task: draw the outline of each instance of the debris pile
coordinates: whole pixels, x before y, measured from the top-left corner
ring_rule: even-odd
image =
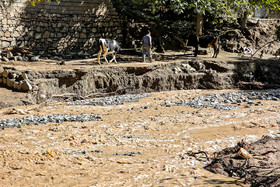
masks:
[[[17,91],[27,92],[32,90],[33,88],[32,84],[31,86],[31,82],[28,78],[27,74],[24,73],[20,74],[19,74],[15,72],[10,72],[6,69],[0,68],[0,86],[1,84],[10,89]]]
[[[280,91],[276,89],[274,90],[257,91],[241,92],[232,92],[220,94],[214,94],[203,96],[191,98],[187,100],[182,100],[178,102],[165,101],[164,105],[167,107],[178,106],[189,106],[195,108],[207,108],[211,107],[218,110],[231,110],[236,109],[241,106],[242,106],[242,103],[245,107],[249,107],[253,105],[262,105],[264,104],[260,101],[263,100],[270,100],[279,101],[280,97]]]
[[[9,47],[5,48],[0,51],[0,60],[3,61],[7,62],[12,61],[38,61],[40,60],[39,56],[34,55],[33,52],[30,51],[31,48],[23,47],[13,46],[15,47]]]
[[[245,183],[250,184],[253,186],[279,186],[280,184],[280,134],[272,135],[264,136],[263,138],[256,142],[249,144],[244,141],[239,142],[235,147],[231,148],[227,148],[219,152],[214,154],[215,156],[210,164],[205,167],[209,171],[220,174],[227,175],[230,177],[239,177],[245,179]]]
[[[86,59],[91,57],[95,57],[93,50],[85,52],[83,51],[76,52],[72,52],[68,51],[68,52],[64,54],[60,54],[55,52],[48,52],[43,51],[35,54],[31,49],[31,47],[27,48],[28,47],[21,47],[15,46],[13,47],[9,47],[1,49],[0,50],[0,61],[8,62],[19,61],[24,61],[33,62],[37,61],[50,59],[53,60],[61,61],[67,59]]]
[[[32,116],[34,115],[24,117],[22,118],[11,118],[0,120],[0,129],[11,128],[18,127],[16,128],[21,128],[21,126],[26,125],[41,125],[49,123],[63,123],[67,121],[70,122],[80,122],[91,121],[102,120],[102,118],[100,115],[86,114],[79,114],[81,115],[74,114],[68,113],[70,114],[54,114],[38,116]]]
[[[91,105],[96,106],[113,105],[121,105],[128,102],[137,102],[141,99],[150,95],[148,94],[127,94],[123,95],[106,97],[98,99],[88,100],[80,100],[66,103],[68,104],[66,105]]]

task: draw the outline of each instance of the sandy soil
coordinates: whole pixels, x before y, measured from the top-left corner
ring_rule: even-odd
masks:
[[[277,124],[279,117],[280,107],[277,101],[263,101],[264,105],[245,108],[242,104],[237,110],[227,111],[220,111],[213,109],[196,109],[185,106],[179,106],[167,107],[163,105],[165,100],[176,101],[195,96],[216,93],[228,92],[234,90],[183,90],[167,92],[154,93],[136,103],[128,103],[117,106],[68,106],[64,103],[50,103],[38,105],[15,107],[13,108],[22,109],[29,114],[24,115],[14,114],[4,114],[12,108],[0,109],[0,119],[37,115],[61,113],[87,113],[99,114],[103,117],[103,121],[97,121],[80,123],[48,124],[40,126],[31,125],[19,128],[0,130],[0,175],[1,185],[6,186],[126,186],[187,186],[191,185],[204,186],[243,186],[242,181],[236,178],[230,178],[220,175],[213,174],[202,168],[207,164],[187,155],[189,151],[195,152],[199,150],[207,151],[210,155],[213,153],[229,146],[233,146],[240,140],[254,141],[267,134],[279,132]]]

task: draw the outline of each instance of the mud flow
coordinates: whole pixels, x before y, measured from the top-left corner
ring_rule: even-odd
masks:
[[[5,186],[23,186],[27,184],[59,186],[88,186],[92,185],[115,186],[151,185],[156,186],[191,186],[195,185],[206,186],[228,185],[233,186],[261,184],[265,181],[272,186],[278,183],[277,171],[279,154],[279,138],[275,138],[279,132],[278,124],[280,108],[276,97],[278,90],[270,90],[271,100],[260,91],[248,92],[237,90],[195,90],[170,91],[145,94],[136,94],[89,99],[83,101],[51,102],[33,105],[8,107],[0,110],[0,123],[3,130],[0,131],[0,172],[1,184]],[[241,147],[253,157],[244,158],[236,155]],[[251,94],[255,94],[254,99],[249,99]],[[265,135],[271,136],[260,140]],[[13,126],[18,121],[20,125]],[[206,153],[195,154],[202,151]]]
[[[0,91],[0,178],[2,186],[23,186],[31,184],[38,186],[189,186],[217,186],[221,185],[238,186],[279,186],[279,117],[280,112],[279,71],[279,60],[267,58],[261,61],[241,60],[222,51],[219,60],[201,56],[197,58],[185,57],[175,52],[157,56],[157,62],[140,64],[141,57],[133,57],[133,63],[129,63],[132,57],[123,55],[117,64],[96,65],[96,59],[66,61],[63,65],[53,61],[23,62],[2,63],[2,80]],[[30,91],[19,91],[9,83],[21,83],[20,77],[25,77],[25,85]]]

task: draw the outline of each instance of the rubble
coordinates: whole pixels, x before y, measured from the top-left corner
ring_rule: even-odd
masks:
[[[136,102],[145,97],[147,97],[150,95],[148,94],[126,94],[124,95],[116,96],[106,97],[98,99],[90,100],[80,100],[66,103],[68,104],[66,105],[91,105],[96,106],[113,105],[121,105],[128,102]]]
[[[38,61],[40,60],[39,56],[35,56],[31,50],[31,47],[27,48],[28,47],[21,47],[16,46],[12,47],[7,47],[2,49],[1,51],[0,60],[7,62],[14,61]]]
[[[74,114],[68,113],[70,114],[56,114],[37,116],[33,116],[33,115],[20,118],[11,118],[0,120],[0,129],[11,128],[18,127],[16,128],[21,128],[21,126],[26,125],[42,125],[48,123],[62,123],[66,121],[71,122],[80,122],[89,121],[102,120],[102,118],[100,115],[86,114],[79,114],[81,115]]]
[[[242,106],[243,102],[243,106],[247,107],[255,105],[262,105],[261,99],[262,100],[273,100],[278,101],[280,98],[280,90],[276,89],[274,90],[250,91],[248,92],[232,92],[220,94],[215,94],[197,97],[191,98],[187,100],[182,100],[178,102],[165,101],[164,105],[167,107],[176,106],[189,106],[195,108],[207,108],[211,107],[218,110],[232,110],[237,109]]]
[[[7,70],[2,68],[0,71],[0,84],[1,84],[8,88],[12,90],[24,92],[28,92],[33,90],[33,87],[31,82],[28,78],[27,74],[25,73],[15,72]]]
[[[250,184],[253,186],[280,186],[280,172],[279,168],[280,146],[280,134],[276,134],[276,137],[266,136],[255,142],[250,144],[243,141],[239,142],[235,147],[231,148],[227,148],[215,154],[217,155],[210,164],[205,167],[208,170],[212,172],[230,176],[231,177],[236,177],[245,178],[245,183]],[[261,155],[259,156],[253,156],[255,155]]]

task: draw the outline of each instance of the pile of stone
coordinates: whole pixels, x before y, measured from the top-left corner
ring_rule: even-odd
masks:
[[[33,88],[31,84],[31,82],[28,78],[28,77],[25,73],[19,74],[13,73],[15,72],[10,72],[6,69],[0,68],[0,85],[2,85],[10,89],[17,91],[27,92],[32,90]]]
[[[275,90],[256,91],[244,92],[233,92],[218,94],[214,94],[203,96],[191,98],[187,100],[182,100],[178,102],[165,101],[164,105],[167,107],[178,106],[189,106],[195,108],[208,108],[210,107],[219,110],[231,110],[236,109],[243,104],[246,108],[247,107],[254,105],[260,105],[264,104],[260,101],[255,101],[258,100],[272,100],[279,101],[280,99],[280,90]]]
[[[74,114],[68,113],[70,114],[56,114],[37,116],[28,116],[21,118],[11,118],[0,120],[0,129],[11,128],[18,127],[16,128],[21,128],[21,126],[26,125],[43,125],[49,123],[58,123],[60,124],[66,122],[78,122],[93,121],[102,120],[102,118],[100,115],[86,114],[79,114],[81,115]]]
[[[64,54],[59,54],[55,52],[51,52],[45,53],[46,52],[41,52],[37,55],[36,55],[32,52],[31,52],[29,48],[19,47],[13,47],[5,48],[2,50],[0,50],[0,61],[10,62],[17,61],[25,61],[32,62],[37,61],[50,59],[53,60],[61,61],[66,59],[70,60],[71,59],[84,59],[91,58],[96,56],[95,51],[91,50],[92,51],[82,52],[84,51],[76,52],[71,52],[69,51]]]
[[[2,49],[0,52],[0,60],[3,61],[9,62],[10,61],[38,61],[40,60],[39,56],[34,55],[30,50],[30,48],[23,47],[19,47],[15,46],[14,47],[10,47]]]
[[[88,100],[80,100],[66,103],[68,104],[66,105],[91,105],[96,106],[113,105],[121,105],[128,102],[137,102],[141,99],[150,95],[148,94],[125,94],[127,95],[122,95],[106,97],[98,99]]]

